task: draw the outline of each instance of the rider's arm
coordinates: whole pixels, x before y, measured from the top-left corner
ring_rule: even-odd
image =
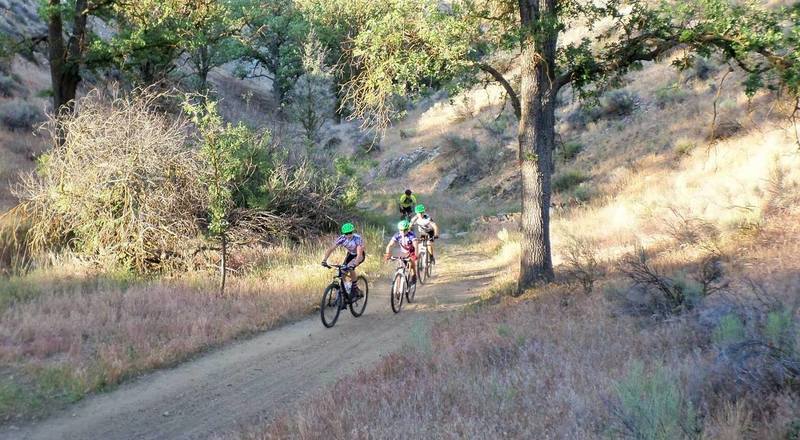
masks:
[[[433,222],[431,222],[434,230],[434,236],[438,237],[439,235],[439,227],[437,223]]]
[[[338,244],[334,244],[327,250],[323,258],[323,262],[325,263],[338,246]]]
[[[396,241],[393,237],[389,242],[385,250],[385,255],[390,255],[391,251],[392,248]]]
[[[363,261],[364,257],[364,249],[363,245],[359,245],[358,247],[357,245],[357,256],[352,264],[354,268],[356,264],[360,264]]]

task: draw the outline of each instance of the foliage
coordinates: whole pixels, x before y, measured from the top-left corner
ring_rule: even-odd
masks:
[[[555,176],[552,183],[553,192],[565,192],[576,187],[582,183],[590,179],[590,177],[578,170],[567,170]]]
[[[733,314],[727,314],[721,318],[713,334],[713,339],[716,344],[723,345],[739,342],[745,338],[745,330],[744,325],[737,315]]]
[[[564,263],[567,269],[567,276],[570,281],[574,280],[578,282],[583,289],[584,293],[588,294],[592,292],[594,284],[603,273],[597,254],[597,244],[591,240],[570,234],[568,234],[564,255]]]
[[[14,131],[23,130],[28,131],[32,130],[35,125],[44,121],[44,116],[40,108],[34,104],[20,99],[11,99],[0,104],[0,122],[7,128]]]
[[[576,158],[579,153],[584,150],[584,145],[579,142],[575,141],[566,142],[561,145],[559,151],[559,157],[565,162],[571,161]]]
[[[333,75],[325,64],[326,52],[317,38],[316,33],[311,30],[303,47],[302,63],[303,67],[303,74],[298,77],[288,95],[289,107],[289,114],[302,126],[306,142],[310,145],[316,144],[319,140],[319,132],[326,120],[334,114],[336,100],[333,89]]]
[[[618,423],[613,428],[617,434],[632,438],[652,440],[663,439],[693,438],[697,436],[698,426],[697,416],[692,404],[682,393],[676,379],[669,372],[660,367],[650,374],[646,374],[642,363],[635,363],[626,377],[616,385],[617,406],[613,409]]]

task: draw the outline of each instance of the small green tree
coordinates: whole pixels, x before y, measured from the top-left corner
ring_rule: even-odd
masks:
[[[315,145],[319,140],[319,132],[326,120],[334,114],[335,98],[333,90],[333,76],[325,63],[326,51],[317,38],[316,33],[312,30],[309,34],[306,42],[303,47],[303,55],[302,59],[304,73],[297,79],[288,96],[289,102],[288,110],[293,119],[301,125],[307,145]]]
[[[199,100],[200,104],[186,104],[185,109],[199,130],[201,141],[200,153],[204,164],[205,172],[201,177],[208,192],[208,234],[220,241],[220,294],[224,293],[227,270],[228,235],[232,224],[234,210],[238,207],[247,207],[258,198],[257,192],[268,167],[268,156],[267,152],[268,134],[260,136],[242,124],[232,125],[224,122],[218,112],[215,102],[204,98]]]

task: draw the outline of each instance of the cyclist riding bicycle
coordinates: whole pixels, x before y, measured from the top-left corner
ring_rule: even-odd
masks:
[[[416,282],[416,263],[418,251],[418,242],[413,230],[412,232],[410,222],[406,220],[402,220],[397,224],[398,231],[389,242],[386,248],[384,257],[385,261],[388,261],[391,255],[392,248],[396,243],[404,253],[404,257],[410,258],[412,262],[410,266],[412,275],[411,282],[412,284]]]
[[[411,189],[406,189],[404,193],[400,196],[399,203],[399,207],[401,216],[407,219],[411,218],[412,214],[413,208],[417,203],[416,198],[412,193]]]
[[[356,285],[351,282],[357,278],[356,269],[365,259],[365,242],[359,234],[354,233],[356,227],[351,223],[344,223],[341,228],[341,234],[327,251],[322,262],[322,267],[329,267],[327,261],[330,256],[338,247],[344,247],[347,251],[347,255],[342,263],[346,268],[347,274],[344,281],[344,287],[348,294],[355,293],[354,298],[364,297]]]
[[[426,212],[424,205],[420,204],[415,207],[416,215],[412,218],[410,222],[412,226],[417,226],[421,237],[427,234],[428,240],[428,251],[431,258],[431,262],[435,263],[434,248],[434,241],[439,238],[439,227]]]

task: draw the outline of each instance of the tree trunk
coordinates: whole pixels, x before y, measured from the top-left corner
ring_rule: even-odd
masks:
[[[220,290],[220,295],[221,297],[224,293],[226,283],[227,265],[227,238],[225,232],[221,236],[221,252],[220,271],[221,275]]]
[[[520,10],[523,27],[528,33],[523,43],[523,63],[521,67],[520,100],[521,115],[518,133],[520,166],[522,186],[522,208],[521,223],[522,237],[520,264],[520,275],[518,283],[518,294],[540,282],[548,282],[554,279],[549,230],[549,210],[551,194],[552,154],[555,138],[555,98],[556,94],[554,68],[558,32],[538,23],[550,21],[549,17],[555,17],[555,0],[520,0]]]
[[[72,110],[78,85],[81,81],[80,68],[86,41],[87,11],[87,0],[77,0],[75,6],[75,16],[72,34],[65,43],[64,39],[63,22],[61,11],[61,0],[49,0],[50,12],[48,27],[49,58],[53,97],[53,110],[57,117],[64,113]],[[57,136],[59,145],[64,143],[64,134],[59,126]]]

